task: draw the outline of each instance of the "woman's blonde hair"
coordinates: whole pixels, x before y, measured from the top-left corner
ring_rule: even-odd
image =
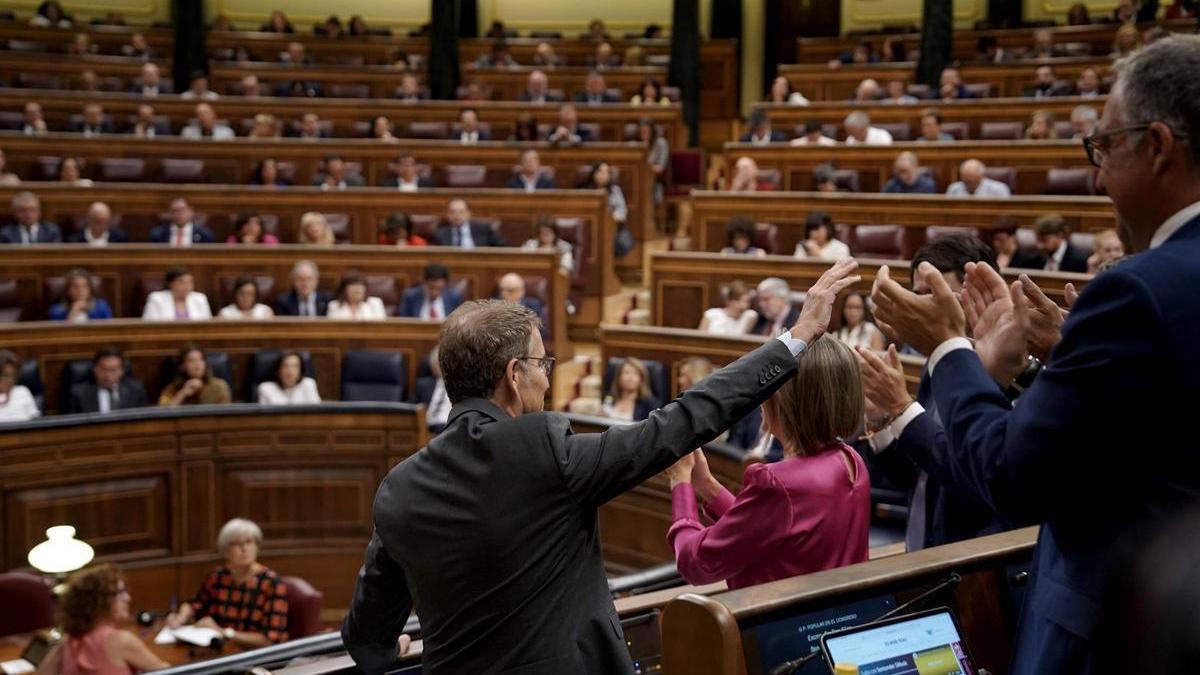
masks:
[[[622,370],[628,365],[636,370],[640,376],[641,380],[638,390],[638,399],[647,399],[652,398],[652,394],[649,382],[649,375],[648,370],[642,361],[634,357],[627,357],[622,362],[619,367],[615,370],[612,382],[610,384],[610,395],[615,399],[620,397],[620,378]]]
[[[332,246],[335,242],[335,237],[332,229],[324,215],[318,212],[305,212],[300,219],[300,230],[298,238],[300,244],[304,244],[324,246]],[[310,223],[319,223],[322,229],[321,235],[316,239],[310,238],[307,228]]]
[[[702,357],[694,356],[686,359],[679,367],[679,372],[689,378],[694,386],[706,378],[714,372],[714,365],[709,359]]]
[[[797,456],[805,456],[817,452],[853,435],[859,427],[864,413],[864,402],[859,366],[852,351],[835,338],[827,335],[816,339],[799,358],[797,375],[788,381],[764,404],[776,420],[781,442]]]

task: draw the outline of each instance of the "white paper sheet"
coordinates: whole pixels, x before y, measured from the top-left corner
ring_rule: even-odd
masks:
[[[209,647],[213,640],[224,638],[220,631],[210,628],[189,625],[173,629],[164,627],[155,638],[155,644],[173,644],[177,642],[184,642],[202,647]]]

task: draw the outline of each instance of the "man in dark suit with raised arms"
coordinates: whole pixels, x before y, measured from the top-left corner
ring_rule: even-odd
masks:
[[[352,605],[342,629],[343,641],[359,668],[367,673],[385,673],[397,656],[397,639],[415,603],[422,628],[424,647],[422,669],[426,675],[505,673],[633,674],[633,667],[608,587],[600,547],[597,511],[602,504],[667,468],[685,453],[709,441],[776,391],[796,370],[797,358],[827,327],[836,294],[856,281],[852,259],[836,263],[810,290],[802,313],[792,329],[714,374],[642,422],[595,434],[573,434],[564,415],[542,411],[553,360],[546,357],[535,314],[523,305],[495,300],[467,303],[447,319],[440,339],[439,360],[452,407],[446,428],[428,446],[394,468],[381,484],[374,503],[375,532],[365,554]]]
[[[1048,361],[1014,407],[990,373],[1006,372],[999,380],[1024,382],[1038,366],[1027,361],[1032,309],[1019,281],[1010,286],[988,265],[968,265],[962,306],[932,265],[914,271],[928,282],[933,294],[921,298],[902,288],[882,268],[875,288],[876,317],[919,350],[928,354],[933,397],[944,424],[950,450],[943,467],[960,488],[972,489],[999,514],[1017,522],[1041,522],[1031,584],[1021,617],[1010,673],[1127,673],[1103,653],[1117,646],[1102,638],[1101,624],[1119,609],[1110,581],[1128,566],[1127,553],[1141,550],[1142,539],[1173,514],[1195,506],[1200,495],[1200,442],[1185,430],[1200,394],[1200,303],[1194,291],[1200,287],[1200,111],[1200,80],[1177,77],[1180,72],[1200,72],[1200,37],[1177,35],[1155,42],[1116,64],[1117,80],[1086,150],[1137,254],[1093,279],[1074,303]],[[1157,430],[1179,428],[1185,429],[1166,444],[1152,440]],[[975,344],[965,339],[967,318],[973,325]]]

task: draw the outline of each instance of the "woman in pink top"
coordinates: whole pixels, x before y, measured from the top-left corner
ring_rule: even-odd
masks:
[[[59,621],[65,637],[50,650],[37,669],[38,675],[129,675],[133,672],[161,669],[170,665],[160,659],[133,633],[115,627],[116,623],[128,620],[130,616],[130,596],[123,577],[114,566],[106,564],[86,569],[73,575],[61,600]]]
[[[686,456],[667,471],[672,490],[674,521],[667,536],[683,578],[694,585],[726,580],[730,588],[739,588],[867,560],[870,511],[870,488],[867,470],[860,456],[840,440],[855,433],[863,416],[863,397],[858,366],[852,351],[831,336],[816,339],[800,356],[798,374],[762,405],[764,429],[780,440],[784,448],[784,460],[773,464],[753,464],[745,470],[742,488],[736,497],[718,483],[710,473],[702,450]],[[713,524],[705,528],[698,514],[697,495],[705,501],[705,512]]]

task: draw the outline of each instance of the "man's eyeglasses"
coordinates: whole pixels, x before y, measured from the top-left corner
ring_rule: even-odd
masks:
[[[536,361],[543,370],[548,378],[551,374],[556,361],[555,357],[546,357],[524,356],[522,357],[518,357],[518,360],[529,361]]]
[[[1111,137],[1122,134],[1144,131],[1150,128],[1152,124],[1141,124],[1112,129],[1099,133],[1094,132],[1083,138],[1082,142],[1089,161],[1094,167],[1100,167],[1107,156]],[[1187,135],[1179,133],[1171,129],[1174,139],[1187,139]]]

